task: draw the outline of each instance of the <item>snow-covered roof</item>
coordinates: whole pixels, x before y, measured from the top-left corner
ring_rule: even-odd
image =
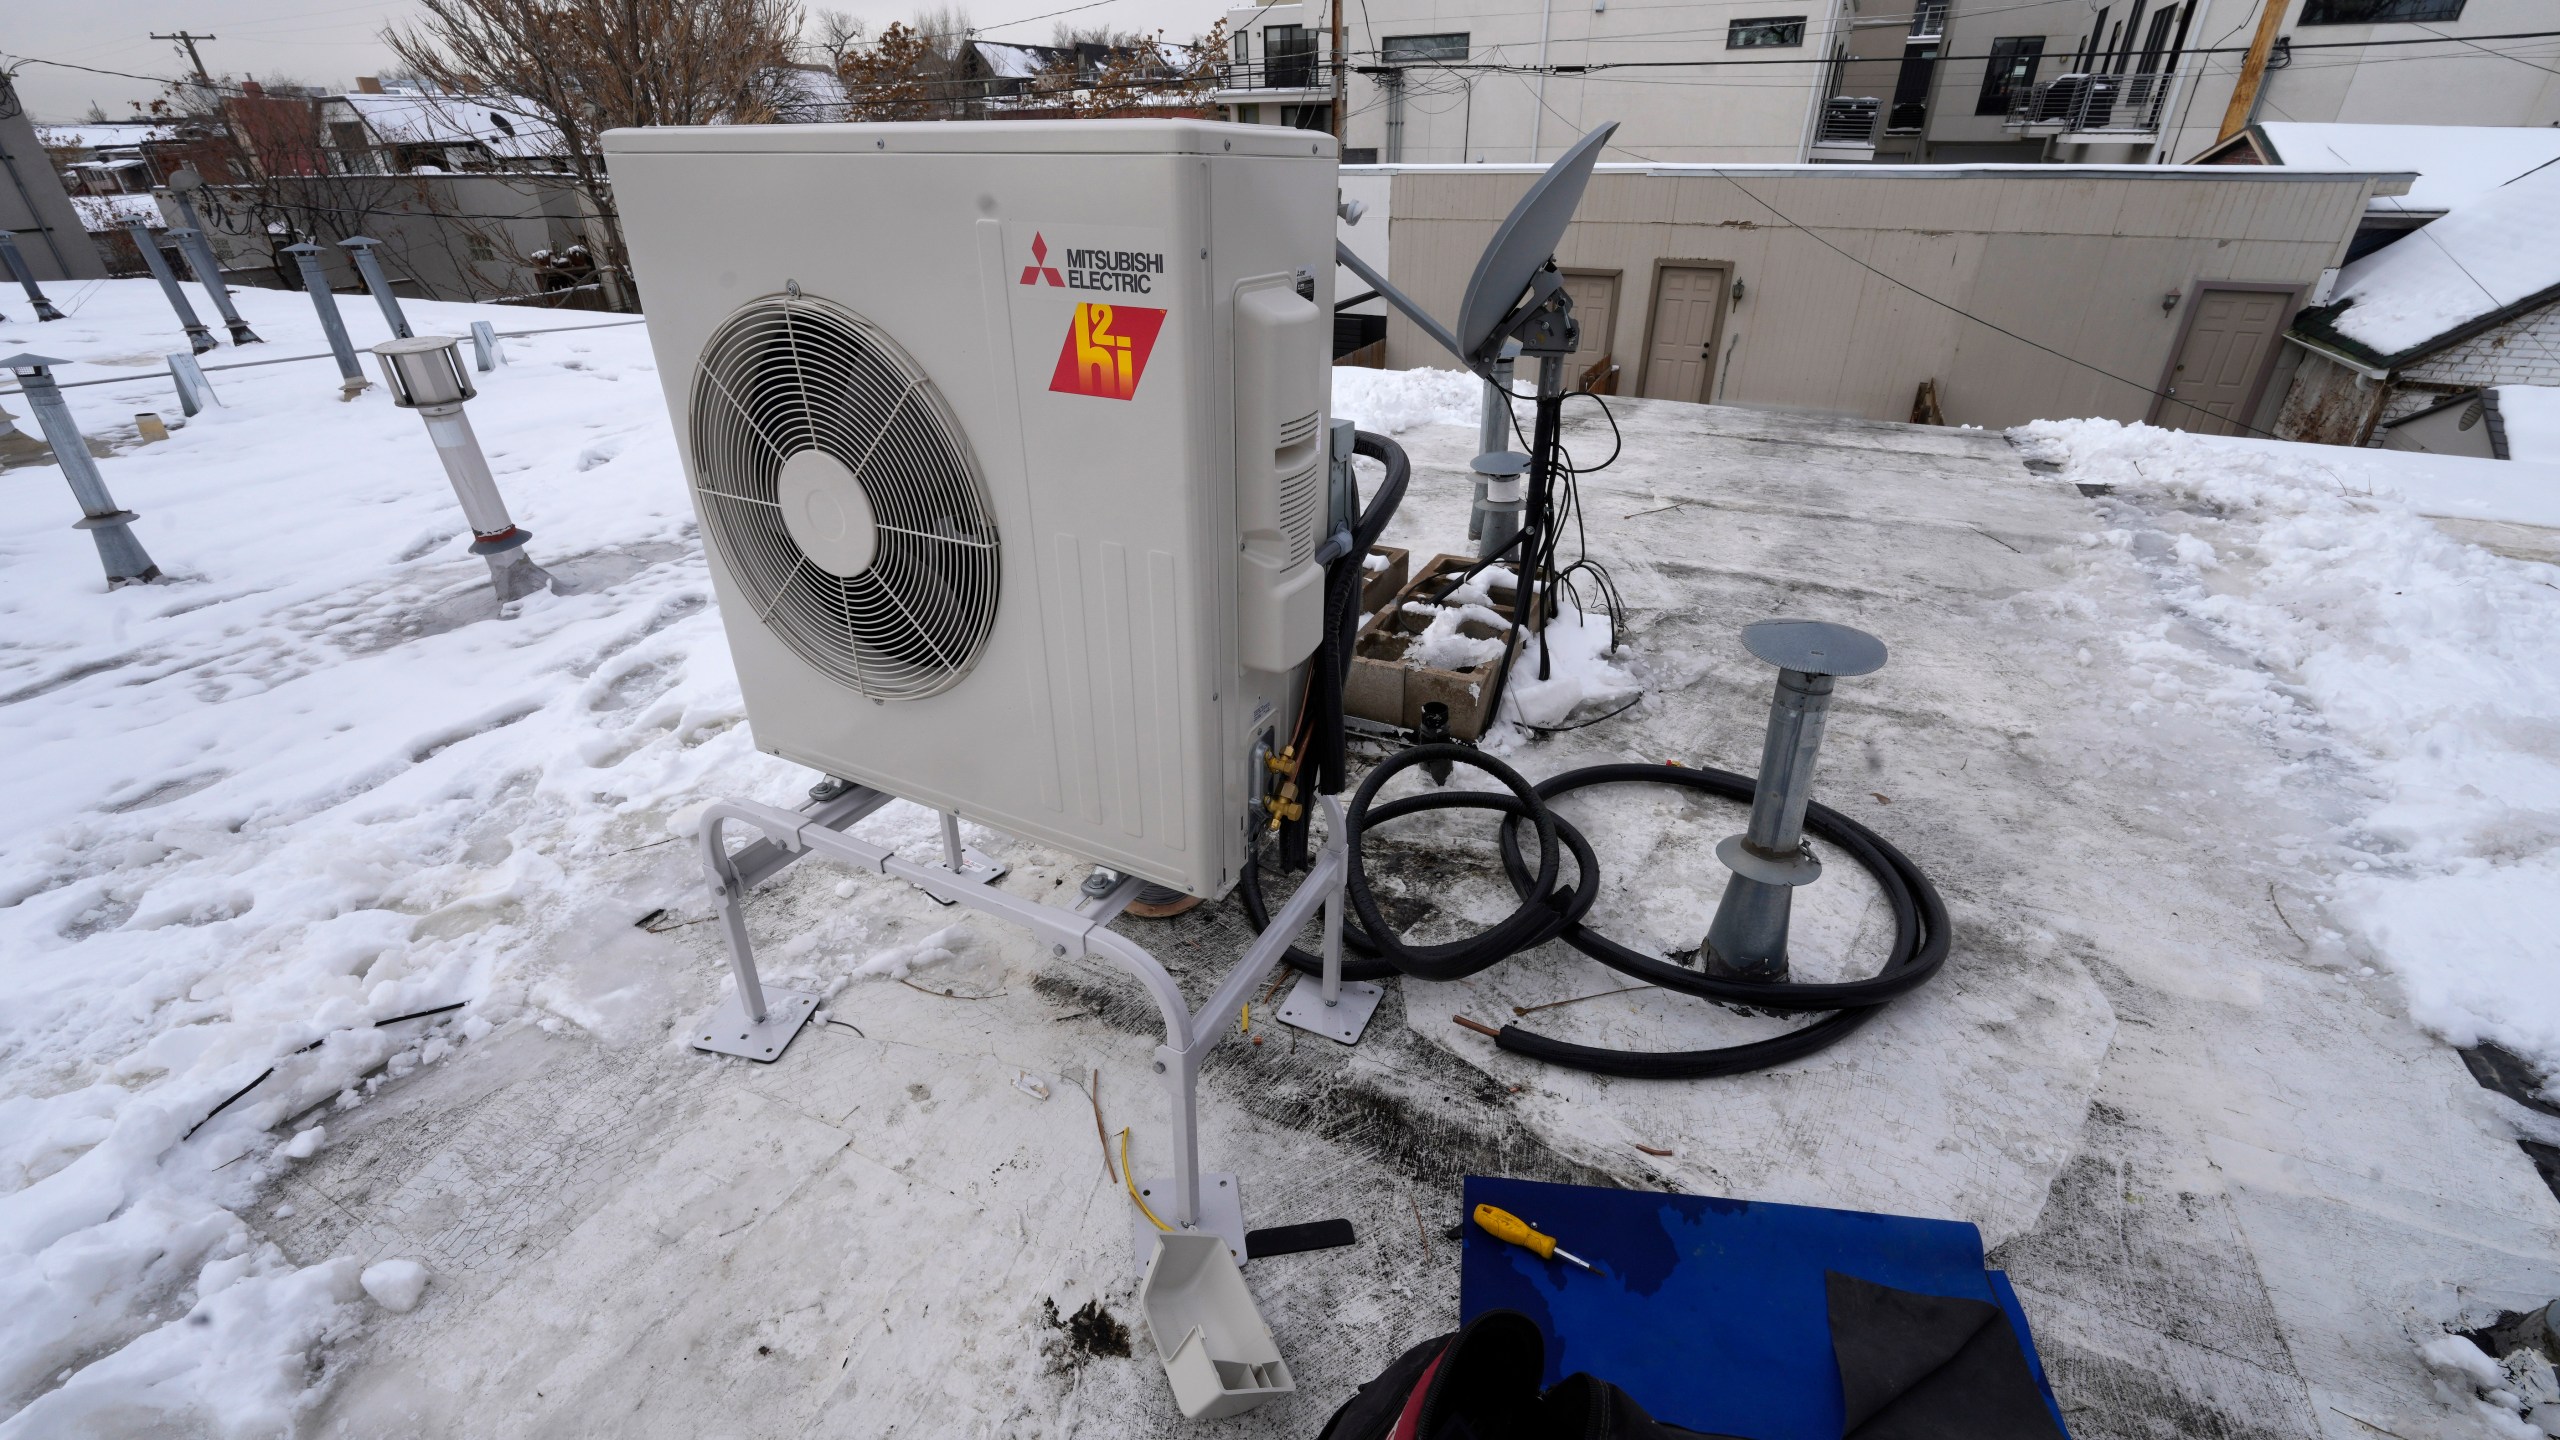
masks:
[[[164,218],[153,195],[144,193],[98,196],[69,196],[86,232],[107,233],[120,231],[132,220],[139,219],[154,227],[163,226]]]
[[[2443,214],[2540,166],[2560,159],[2560,127],[2529,127],[2261,122],[2258,126],[2282,165],[2418,172],[2419,178],[2406,196],[2376,196],[2369,206],[2374,211]]]
[[[1071,52],[1052,47],[973,40],[972,45],[988,74],[1004,78],[1031,78]]]
[[[379,142],[386,145],[478,143],[501,158],[533,158],[560,154],[566,149],[556,128],[540,118],[531,103],[518,97],[351,93],[331,99],[352,109]]]
[[[2496,387],[2497,406],[2503,423],[2509,460],[2560,464],[2560,386],[2503,385]]]
[[[118,122],[70,125],[42,124],[37,127],[39,145],[49,149],[84,149],[92,151],[133,147],[146,143],[177,139],[176,127],[164,124]]]
[[[2550,165],[2511,180],[2462,205],[2403,240],[2351,263],[2343,270],[2330,307],[2307,313],[2299,327],[2313,339],[2335,339],[2377,361],[2399,357],[2560,285],[2560,245],[2551,242],[2560,231],[2560,165]]]

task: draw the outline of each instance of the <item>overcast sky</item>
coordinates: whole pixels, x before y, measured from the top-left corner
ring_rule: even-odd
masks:
[[[340,88],[391,63],[377,36],[387,23],[407,21],[415,9],[409,1],[219,0],[0,0],[8,16],[0,31],[0,63],[15,70],[17,88],[30,114],[39,120],[76,121],[93,101],[118,118],[161,94],[153,82],[26,62],[55,61],[147,76],[174,77],[187,73],[187,61],[175,45],[147,37],[183,29],[219,37],[199,44],[207,68],[218,77],[270,79]],[[1014,25],[1004,23],[1073,5],[1078,0],[979,0],[967,6],[971,20],[992,39],[1045,42],[1059,21],[1164,30],[1171,39],[1186,39],[1206,29],[1224,12],[1224,0],[1112,0],[1074,14]],[[875,27],[918,9],[913,0],[821,0],[824,5],[868,18]]]

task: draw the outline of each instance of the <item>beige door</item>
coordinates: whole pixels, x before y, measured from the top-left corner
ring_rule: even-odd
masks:
[[[2228,435],[2245,432],[2294,295],[2291,290],[2236,289],[2201,286],[2190,324],[2163,394],[2154,404],[2153,423],[2169,428]]]
[[[1641,384],[1643,397],[1698,402],[1709,397],[1726,283],[1726,270],[1719,266],[1665,264],[1658,268]]]
[[[1564,286],[1573,303],[1573,313],[1580,326],[1578,346],[1567,361],[1567,383],[1577,382],[1585,370],[1611,353],[1619,279],[1614,272],[1566,271],[1563,276]]]

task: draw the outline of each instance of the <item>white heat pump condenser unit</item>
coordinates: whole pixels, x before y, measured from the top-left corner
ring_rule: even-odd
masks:
[[[1263,753],[1280,748],[1296,716],[1298,671],[1319,640],[1327,467],[1336,151],[1331,137],[1290,129],[1183,121],[1017,122],[630,129],[603,143],[756,744],[785,758],[1201,896],[1223,895],[1242,866]]]

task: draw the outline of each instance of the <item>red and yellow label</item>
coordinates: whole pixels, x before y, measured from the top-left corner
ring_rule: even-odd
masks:
[[[1166,310],[1084,301],[1075,308],[1049,387],[1051,391],[1124,401],[1133,399],[1165,317]]]

